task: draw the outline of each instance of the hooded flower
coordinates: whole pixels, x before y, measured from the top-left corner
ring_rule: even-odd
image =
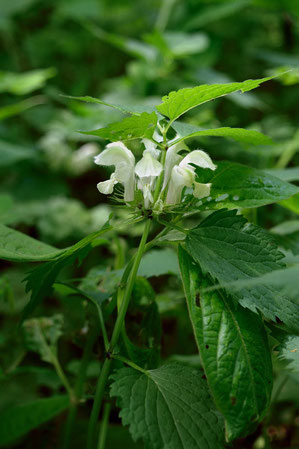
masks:
[[[183,150],[188,150],[188,148],[184,142],[180,142],[176,144],[171,146],[170,146],[166,153],[165,166],[165,172],[163,184],[162,189],[163,190],[166,188],[169,182],[171,174],[173,167],[179,163],[182,159],[182,157],[178,153]],[[176,140],[178,136],[175,136],[177,137],[173,140]]]
[[[146,148],[143,153],[142,159],[137,163],[135,169],[135,174],[139,177],[137,187],[143,191],[144,203],[146,209],[148,209],[153,202],[153,197],[152,192],[154,188],[155,181],[160,174],[162,172],[163,168],[161,164],[157,159],[160,155],[160,151],[156,149],[156,145],[148,139],[143,139],[143,142]]]
[[[120,183],[124,185],[124,198],[125,202],[130,202],[134,200],[135,179],[134,176],[135,158],[132,152],[121,142],[115,142],[107,145],[104,151],[95,157],[94,162],[99,165],[106,166],[115,166],[115,171],[111,175],[109,180],[97,184],[97,187],[100,192],[104,194],[111,194],[115,184]]]
[[[166,200],[166,203],[170,205],[178,204],[181,199],[181,194],[184,187],[193,187],[193,194],[197,199],[203,198],[209,195],[211,184],[203,184],[195,182],[196,175],[194,166],[190,164],[204,168],[208,168],[212,170],[216,170],[216,166],[213,163],[208,154],[201,150],[195,150],[190,153],[181,160],[179,164],[172,167]],[[175,150],[173,150],[174,154]]]

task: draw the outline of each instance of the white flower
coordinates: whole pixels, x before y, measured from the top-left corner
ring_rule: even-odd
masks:
[[[178,152],[184,150],[189,150],[185,143],[183,141],[169,147],[166,153],[165,164],[165,171],[163,184],[162,189],[163,190],[166,188],[170,179],[172,169],[176,165],[182,160],[182,156],[179,155]],[[177,137],[178,136],[176,136],[175,141]]]
[[[97,187],[100,192],[104,194],[111,194],[115,184],[120,183],[124,185],[124,199],[127,203],[134,200],[135,179],[134,174],[135,158],[132,152],[121,142],[113,142],[115,143],[108,144],[105,150],[97,156],[95,157],[94,162],[99,165],[106,166],[115,165],[115,172],[111,176],[109,180],[98,183]]]
[[[153,191],[156,178],[159,176],[163,169],[162,165],[157,159],[159,156],[160,152],[152,142],[147,139],[143,139],[143,142],[146,148],[143,153],[142,159],[137,163],[135,168],[135,172],[139,179],[137,184],[138,188],[143,191],[144,203],[146,209],[148,209],[153,202],[153,198],[152,191]]]
[[[193,187],[193,195],[197,198],[203,198],[209,195],[211,184],[203,184],[195,182],[196,175],[194,166],[190,164],[204,168],[208,168],[214,171],[216,168],[208,154],[201,150],[194,150],[182,159],[180,163],[172,168],[170,177],[168,190],[166,200],[166,204],[178,204],[181,199],[181,194],[184,187]],[[177,151],[173,150],[176,155]]]

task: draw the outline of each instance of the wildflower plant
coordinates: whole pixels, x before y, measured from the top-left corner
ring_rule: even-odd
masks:
[[[123,424],[128,426],[134,440],[143,439],[147,449],[221,449],[228,443],[253,431],[266,415],[270,404],[273,376],[268,334],[275,331],[278,319],[288,338],[299,332],[298,303],[267,279],[274,272],[284,269],[283,256],[266,230],[248,221],[250,210],[287,199],[298,192],[299,188],[262,170],[227,161],[214,161],[196,139],[206,136],[227,137],[247,145],[272,145],[271,139],[257,131],[235,128],[204,129],[178,121],[186,112],[211,100],[238,91],[246,92],[269,80],[265,78],[237,83],[207,85],[182,89],[165,96],[156,108],[112,104],[89,97],[73,98],[114,108],[128,115],[121,121],[88,133],[110,142],[94,159],[95,164],[112,170],[109,179],[99,182],[97,187],[101,195],[108,195],[131,213],[125,223],[111,218],[101,229],[89,235],[71,247],[61,250],[46,245],[2,225],[6,241],[1,250],[1,258],[18,261],[45,261],[27,276],[27,290],[31,292],[31,298],[24,312],[25,328],[30,329],[30,346],[39,352],[37,323],[28,319],[36,307],[49,292],[64,267],[84,258],[94,246],[101,244],[101,236],[117,231],[122,226],[143,225],[138,251],[121,266],[122,273],[114,292],[106,296],[99,290],[93,293],[69,282],[67,288],[88,300],[96,324],[91,334],[88,352],[100,335],[104,354],[94,396],[87,433],[87,449],[103,447],[111,405],[111,398],[116,397]],[[160,339],[152,336],[148,348],[141,348],[130,339],[126,323],[126,314],[139,278],[137,277],[144,254],[153,247],[164,245],[174,248],[173,257],[177,254],[190,322],[200,357],[201,369],[195,369],[184,363],[160,363]],[[77,383],[72,387],[59,366],[55,346],[57,338],[48,337],[50,342],[43,341],[43,359],[54,364],[69,396],[69,413],[66,423],[63,448],[71,447],[71,436],[79,403],[85,398],[83,388],[85,376],[84,359]],[[159,313],[152,288],[147,281],[141,285],[153,299],[151,312],[156,319],[144,324],[151,336]],[[139,158],[132,145],[132,140],[137,141],[142,154]],[[51,335],[51,323],[47,321],[47,335]],[[52,406],[61,412],[61,401]],[[192,228],[186,219],[192,215]],[[187,146],[192,139],[194,150]],[[55,319],[55,330],[61,321]],[[99,430],[100,415],[102,424]]]

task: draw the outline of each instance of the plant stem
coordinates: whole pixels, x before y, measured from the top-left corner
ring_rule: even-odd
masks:
[[[80,365],[79,372],[76,381],[75,385],[74,390],[77,400],[77,402],[70,404],[69,411],[65,427],[64,438],[62,444],[62,449],[68,449],[71,445],[71,438],[73,434],[73,429],[77,413],[78,405],[78,400],[82,397],[83,391],[83,387],[86,376],[86,372],[89,361],[92,353],[93,347],[96,341],[99,336],[99,332],[98,328],[95,324],[90,331],[88,335],[86,343],[84,349],[82,359]]]
[[[145,247],[151,224],[151,220],[147,220],[135,259],[130,273],[128,279],[125,290],[124,295],[114,327],[107,355],[112,354],[118,341],[123,325],[125,317],[130,300],[133,287],[137,274],[140,263]],[[105,388],[110,371],[112,360],[111,356],[107,356],[103,365],[96,389],[93,407],[92,409],[88,427],[87,444],[87,449],[94,449],[95,435],[96,434],[98,418],[102,403]]]
[[[157,201],[161,192],[161,188],[163,177],[163,170],[159,176],[156,183],[154,194],[154,203]],[[164,170],[164,166],[166,157],[166,148],[162,150],[161,159],[160,161]]]
[[[173,229],[175,229],[185,234],[188,234],[188,231],[181,227],[177,225],[172,222],[168,222],[163,219],[159,217],[158,219],[157,217],[157,221],[160,223]]]
[[[143,373],[146,373],[146,370],[145,370],[133,362],[127,359],[126,358],[119,355],[114,355],[113,353],[112,358],[121,361],[126,364],[130,366],[134,369]]]
[[[70,404],[75,404],[77,401],[77,399],[73,389],[70,385],[68,380],[60,364],[56,355],[52,354],[52,362],[58,376],[66,389],[70,399]]]
[[[163,0],[156,22],[155,27],[158,31],[163,32],[165,29],[167,25],[171,11],[173,7],[176,0]]]
[[[106,402],[104,407],[102,420],[100,430],[98,445],[97,449],[105,449],[105,446],[107,433],[111,408],[111,404],[110,402]]]
[[[299,133],[297,132],[292,140],[286,143],[285,147],[279,159],[276,164],[275,168],[283,169],[283,168],[287,167],[287,166],[294,156],[298,150],[299,144],[298,140],[299,136]]]

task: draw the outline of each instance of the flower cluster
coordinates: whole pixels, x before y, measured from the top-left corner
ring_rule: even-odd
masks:
[[[209,196],[211,184],[204,184],[196,182],[196,176],[195,172],[196,166],[215,170],[216,168],[208,154],[201,150],[190,151],[183,141],[176,144],[170,145],[166,152],[166,156],[162,158],[164,162],[160,161],[161,150],[158,149],[156,143],[148,139],[143,139],[144,149],[142,158],[136,163],[133,153],[121,142],[115,142],[108,144],[104,151],[95,157],[95,163],[102,166],[114,166],[115,170],[111,175],[109,180],[97,184],[98,191],[103,194],[112,194],[115,184],[120,183],[124,186],[124,202],[129,203],[134,202],[136,189],[142,191],[144,206],[145,210],[153,208],[156,201],[160,202],[163,197],[163,204],[170,207],[180,203],[182,194],[184,187],[193,188],[193,196],[199,199]],[[156,187],[159,178],[159,189],[158,196],[156,199],[154,194]],[[183,157],[180,153],[184,151],[189,153]]]

